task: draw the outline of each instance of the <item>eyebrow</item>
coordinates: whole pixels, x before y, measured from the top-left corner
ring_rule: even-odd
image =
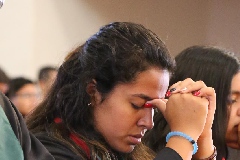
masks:
[[[233,90],[232,92],[231,90],[231,94],[240,94],[240,91]]]
[[[154,99],[144,94],[133,94],[134,97],[138,97],[143,99],[147,101],[153,100]]]

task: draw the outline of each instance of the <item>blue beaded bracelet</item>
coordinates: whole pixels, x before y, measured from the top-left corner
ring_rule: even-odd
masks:
[[[197,144],[191,137],[186,134],[182,132],[176,131],[171,131],[173,132],[169,132],[166,137],[166,141],[167,143],[169,139],[173,136],[180,136],[188,140],[193,146],[193,155],[197,152],[198,148]]]

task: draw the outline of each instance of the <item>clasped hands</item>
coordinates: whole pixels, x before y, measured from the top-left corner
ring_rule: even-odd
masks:
[[[168,123],[170,127],[171,131],[179,131],[185,133],[189,135],[196,141],[200,138],[212,138],[212,127],[216,105],[216,97],[215,90],[211,87],[207,87],[203,81],[194,81],[188,78],[183,81],[180,81],[172,85],[169,89],[167,93],[168,99],[155,99],[150,102],[152,104],[161,111]]]

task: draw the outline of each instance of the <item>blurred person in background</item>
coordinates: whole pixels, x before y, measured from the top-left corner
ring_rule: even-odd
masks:
[[[8,97],[18,109],[23,116],[24,117],[38,105],[39,99],[39,93],[37,87],[35,83],[29,79],[22,77],[18,77],[11,80],[10,81],[9,85],[9,89],[7,93],[6,94]]]
[[[57,73],[57,68],[53,66],[45,66],[41,68],[40,69],[38,75],[38,83],[41,94],[41,98],[44,98],[47,94],[52,85],[52,84],[54,81],[56,77]]]
[[[8,76],[3,70],[3,69],[0,68],[0,91],[5,94],[7,91],[9,86],[9,82],[10,80]],[[1,7],[1,3],[0,5]]]

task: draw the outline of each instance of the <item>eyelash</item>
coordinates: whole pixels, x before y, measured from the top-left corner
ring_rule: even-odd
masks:
[[[238,102],[236,101],[238,100],[233,99],[232,101],[232,99],[228,102],[231,104]]]
[[[131,104],[134,109],[141,109],[143,107],[140,107],[132,103]]]

